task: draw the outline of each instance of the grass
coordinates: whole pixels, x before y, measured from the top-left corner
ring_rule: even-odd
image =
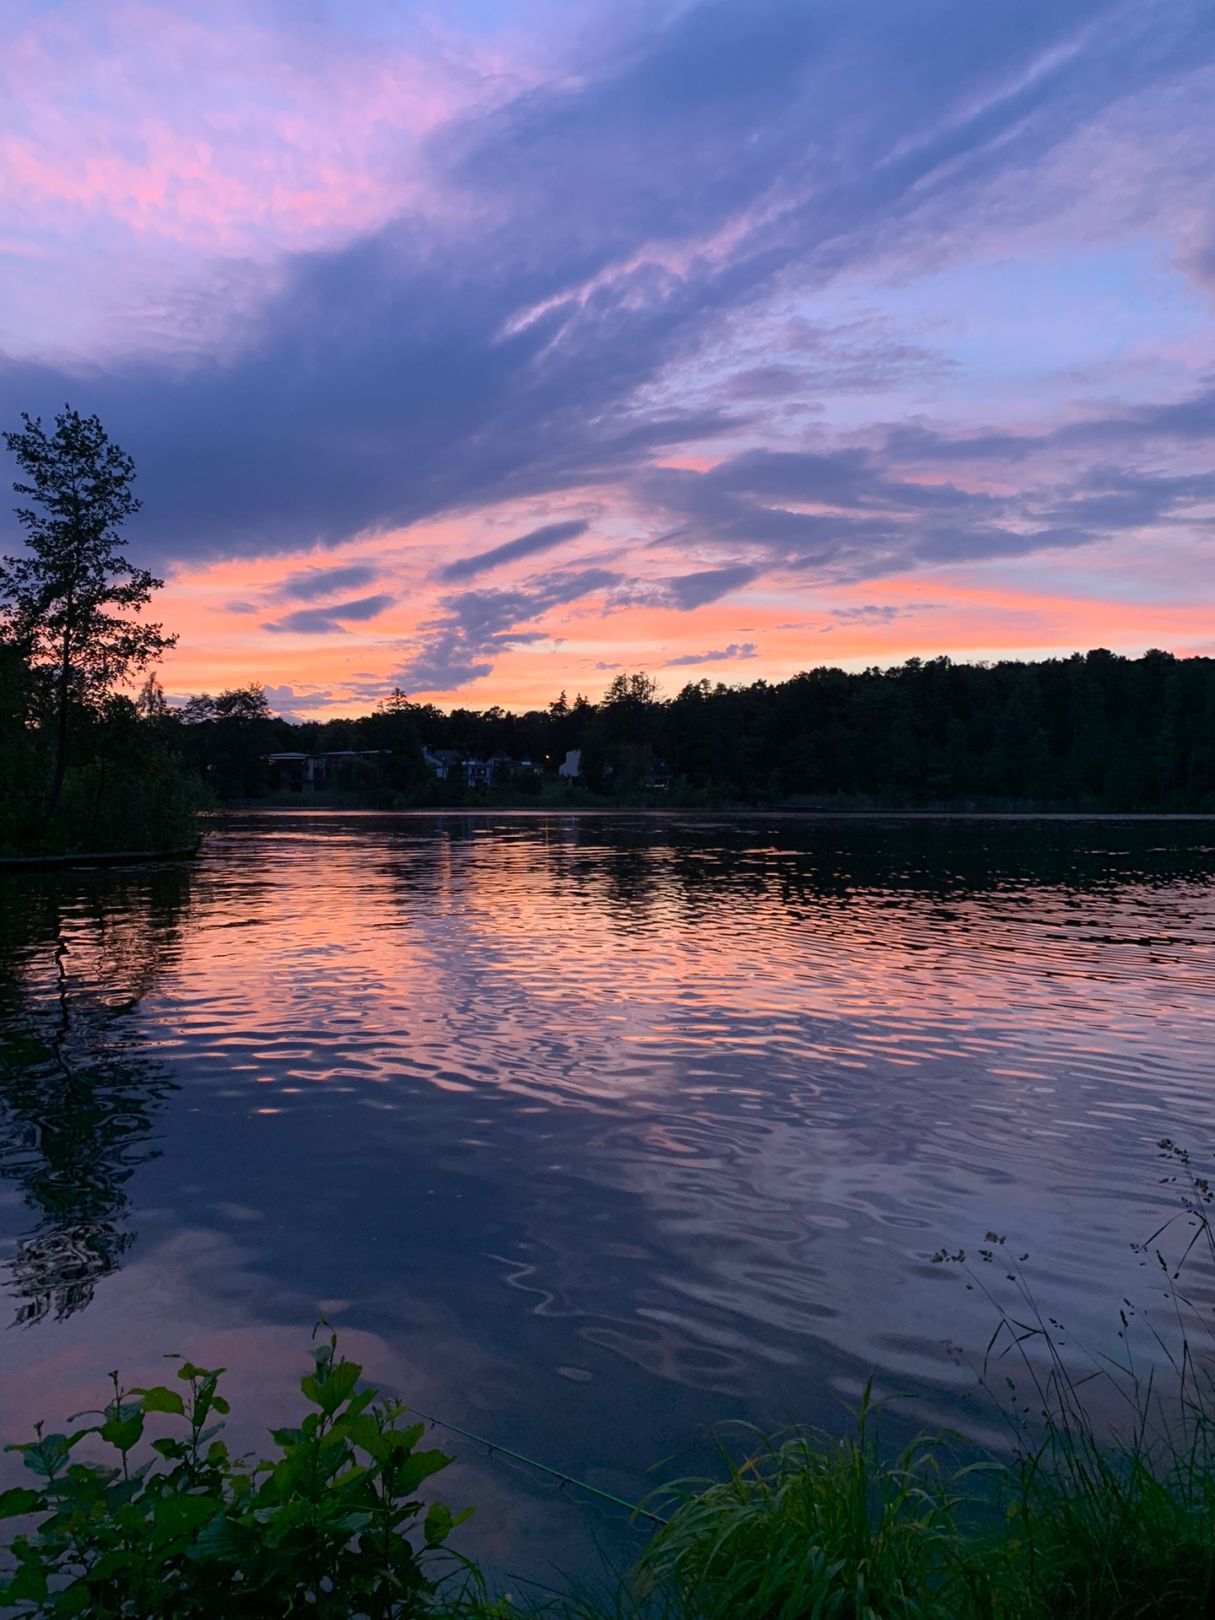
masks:
[[[684,1500],[645,1550],[636,1573],[639,1588],[669,1594],[684,1613],[713,1620],[752,1615],[792,1620],[811,1615],[827,1620],[898,1620],[912,1616],[948,1620],[960,1614],[991,1613],[991,1578],[961,1524],[968,1504],[966,1471],[951,1470],[943,1440],[921,1437],[889,1461],[881,1457],[874,1411],[867,1397],[858,1415],[856,1432],[838,1441],[818,1432],[798,1432],[779,1440],[760,1439],[740,1463],[729,1463],[724,1481],[685,1486]]]
[[[1009,1433],[1003,1456],[961,1462],[967,1448],[949,1434],[923,1434],[893,1457],[881,1444],[881,1410],[866,1393],[851,1431],[842,1438],[809,1429],[771,1438],[755,1434],[738,1456],[723,1450],[721,1478],[684,1482],[656,1504],[669,1513],[628,1578],[602,1602],[537,1605],[554,1620],[942,1620],[1210,1620],[1215,1610],[1215,1323],[1185,1289],[1183,1272],[1201,1260],[1208,1288],[1215,1268],[1211,1183],[1171,1141],[1159,1144],[1178,1198],[1177,1213],[1137,1248],[1163,1281],[1168,1315],[1162,1327],[1123,1304],[1114,1355],[1077,1353],[1058,1322],[1045,1312],[1005,1240],[991,1233],[973,1261],[961,1252],[936,1257],[962,1266],[991,1302],[997,1325],[975,1372]],[[1152,1354],[1140,1365],[1134,1345],[1147,1336]]]
[[[1215,1268],[1211,1183],[1172,1142],[1161,1142],[1179,1208],[1139,1249],[1162,1277],[1169,1315],[1162,1326],[1123,1305],[1116,1353],[1083,1355],[1041,1307],[1018,1259],[994,1233],[972,1261],[961,1252],[936,1257],[962,1267],[991,1301],[998,1324],[975,1371],[1009,1432],[1003,1455],[978,1459],[956,1435],[923,1433],[893,1455],[882,1443],[882,1406],[867,1392],[846,1435],[799,1429],[772,1437],[737,1428],[714,1477],[669,1485],[645,1505],[662,1521],[631,1571],[585,1590],[496,1596],[481,1573],[461,1559],[444,1579],[425,1579],[426,1560],[458,1520],[444,1509],[401,1498],[400,1526],[414,1529],[416,1550],[393,1554],[363,1527],[383,1518],[383,1478],[406,1494],[421,1473],[386,1474],[396,1445],[408,1456],[421,1439],[421,1426],[398,1432],[408,1410],[356,1392],[358,1370],[323,1348],[304,1392],[321,1413],[300,1431],[276,1431],[286,1460],[250,1466],[218,1453],[203,1481],[216,1503],[200,1549],[192,1549],[192,1528],[175,1529],[173,1574],[181,1594],[224,1558],[246,1560],[269,1592],[290,1593],[293,1606],[258,1608],[257,1614],[424,1615],[456,1620],[501,1620],[526,1614],[552,1620],[1211,1620],[1215,1615],[1215,1346],[1209,1306],[1190,1297],[1184,1279],[1200,1264],[1208,1294]],[[125,1452],[123,1481],[80,1478],[61,1489],[84,1506],[72,1523],[111,1547],[110,1495],[131,1523]],[[362,1585],[345,1606],[332,1583],[317,1597],[282,1551],[289,1533],[313,1548],[321,1531],[329,1570],[355,1570]],[[140,1473],[139,1496],[151,1525],[164,1497],[199,1491],[186,1448],[168,1481]],[[138,1415],[117,1392],[102,1436]],[[141,1393],[157,1414],[182,1406],[161,1390]],[[70,1611],[31,1599],[7,1612],[40,1615]],[[325,1462],[323,1478],[296,1465],[311,1445]],[[119,1606],[71,1608],[87,1618],[145,1611]],[[250,1512],[250,1483],[281,1482]],[[146,1576],[147,1539],[128,1542]],[[440,1453],[421,1453],[425,1472],[443,1466]],[[172,1605],[175,1617],[209,1610],[190,1608],[178,1595]],[[219,1529],[231,1522],[246,1539],[239,1545]],[[1146,1334],[1152,1351],[1142,1364],[1135,1349]],[[79,1563],[74,1546],[60,1557],[60,1568]]]
[[[640,1615],[649,1593],[683,1620],[1055,1620],[1193,1620],[1215,1614],[1215,1479],[1209,1455],[1156,1459],[1116,1446],[1096,1457],[1092,1432],[1060,1431],[1046,1447],[1007,1462],[950,1467],[948,1438],[924,1435],[891,1460],[881,1454],[873,1411],[863,1407],[854,1434],[837,1441],[811,1432],[759,1445],[721,1481],[693,1490],[646,1549],[632,1578]]]

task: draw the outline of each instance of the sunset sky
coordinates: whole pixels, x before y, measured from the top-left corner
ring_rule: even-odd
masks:
[[[298,717],[364,712],[398,684],[421,701],[516,707],[602,690],[616,670],[647,669],[669,694],[690,679],[780,679],[812,664],[1044,655],[1096,646],[1215,653],[1215,7],[1207,0],[329,0],[5,0],[0,53],[0,426],[70,404],[93,413],[135,458],[144,510],[130,529],[131,552],[167,577],[158,613],[181,637],[162,674],[171,696],[264,680],[277,711]],[[4,500],[0,552],[20,544]]]

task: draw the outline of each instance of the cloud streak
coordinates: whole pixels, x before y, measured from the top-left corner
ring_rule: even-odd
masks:
[[[601,568],[537,576],[515,589],[478,588],[443,598],[443,615],[423,625],[423,638],[399,673],[400,684],[412,692],[453,691],[492,673],[495,659],[506,649],[548,639],[545,632],[524,628],[556,609],[618,585],[619,575]]]
[[[552,549],[585,533],[589,526],[587,520],[573,520],[541,526],[500,545],[470,556],[458,559],[439,570],[438,577],[446,583],[469,579],[502,566]]]
[[[666,667],[671,668],[719,663],[734,660],[749,660],[757,657],[757,648],[754,642],[731,643],[725,648],[698,653],[686,654],[667,660]]]
[[[273,594],[281,598],[310,601],[325,596],[354,589],[372,582],[376,576],[376,568],[366,564],[350,564],[326,568],[311,568],[293,573],[283,580],[274,590]]]
[[[381,594],[316,608],[295,610],[279,620],[264,622],[261,629],[274,633],[290,633],[300,635],[327,635],[344,633],[348,622],[361,623],[376,618],[392,605],[394,599],[388,595]]]

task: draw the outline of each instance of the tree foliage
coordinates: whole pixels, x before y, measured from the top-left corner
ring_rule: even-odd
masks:
[[[407,802],[444,802],[461,789],[429,782],[416,763],[418,745],[489,759],[497,754],[530,761],[557,792],[556,769],[570,749],[582,750],[578,792],[594,803],[643,799],[674,804],[785,803],[848,807],[968,807],[1175,811],[1215,808],[1215,660],[1153,651],[1136,660],[1098,649],[1064,658],[971,665],[942,658],[853,672],[831,667],[811,668],[784,682],[737,685],[694,681],[664,700],[648,675],[617,674],[600,703],[563,693],[549,706],[516,715],[500,708],[444,710],[395,697],[375,715],[320,723],[266,719],[243,746],[259,755],[242,774],[223,762],[231,744],[217,711],[207,725],[189,727],[192,757],[217,765],[209,775],[223,794],[227,779],[252,781],[261,769],[260,755],[276,750],[383,749],[380,792],[391,788]]]
[[[53,678],[32,666],[13,643],[0,640],[0,746],[4,768],[0,772],[0,855],[26,856],[83,852],[184,850],[196,846],[199,835],[198,812],[211,802],[201,780],[183,757],[180,726],[155,681],[145,684],[136,700],[115,693],[88,707],[74,708],[70,752],[64,768],[55,817],[47,817],[46,784],[54,777],[58,735]]]
[[[99,708],[117,687],[176,642],[159,624],[140,621],[139,615],[163,582],[125,557],[121,525],[141,508],[132,491],[135,470],[131,458],[109,439],[97,416],[85,417],[66,405],[49,433],[40,419],[23,413],[21,430],[3,435],[22,475],[12,486],[25,502],[15,510],[28,548],[24,554],[0,559],[0,594],[5,636],[23,652],[35,670],[49,671],[54,694],[56,743],[47,815],[57,809],[66,770],[69,724],[73,709]]]

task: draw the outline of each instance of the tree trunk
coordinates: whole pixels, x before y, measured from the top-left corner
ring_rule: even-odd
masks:
[[[46,814],[48,823],[54,818],[60,801],[65,774],[68,730],[70,653],[70,633],[65,629],[58,685],[58,706],[55,763]]]

